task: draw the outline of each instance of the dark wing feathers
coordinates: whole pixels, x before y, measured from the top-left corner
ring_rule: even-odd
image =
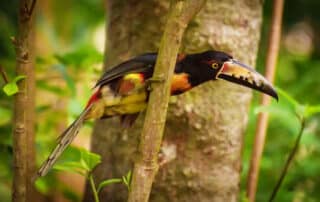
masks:
[[[136,73],[141,72],[143,73],[150,72],[152,75],[157,55],[155,54],[157,53],[146,53],[148,54],[141,55],[120,64],[111,69],[106,71],[98,81],[95,86],[95,87],[107,84],[111,81],[120,77],[124,76],[125,74],[132,73]]]

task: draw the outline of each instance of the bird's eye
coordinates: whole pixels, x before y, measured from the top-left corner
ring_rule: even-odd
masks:
[[[219,65],[217,64],[219,63],[212,63],[211,67],[212,65],[212,68],[217,69]]]

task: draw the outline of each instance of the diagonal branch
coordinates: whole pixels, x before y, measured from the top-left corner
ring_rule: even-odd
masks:
[[[176,59],[184,31],[190,21],[193,17],[201,8],[204,4],[205,0],[174,0],[171,4],[171,8],[168,19],[161,42],[158,56],[153,76],[154,79],[162,81],[163,82],[153,82],[147,110],[144,124],[140,139],[139,150],[141,157],[135,162],[131,187],[128,202],[147,202],[149,197],[154,178],[159,168],[158,159],[158,154],[160,149],[166,117],[170,90],[171,81],[176,61]]]

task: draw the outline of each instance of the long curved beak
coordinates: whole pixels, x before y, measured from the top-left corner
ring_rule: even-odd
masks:
[[[277,93],[271,83],[266,79],[259,73],[257,72],[252,68],[233,59],[230,60],[225,62],[224,63],[216,78],[225,80],[244,86],[248,87],[269,95],[277,100],[278,100],[278,96]]]

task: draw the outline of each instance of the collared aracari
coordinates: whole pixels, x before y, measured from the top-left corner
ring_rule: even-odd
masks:
[[[148,81],[152,81],[152,77],[155,64],[157,57],[157,53],[147,53],[124,62],[105,72],[95,85],[95,91],[89,100],[84,110],[80,115],[61,135],[58,140],[59,142],[48,158],[42,165],[37,174],[39,176],[45,176],[57,159],[65,149],[74,139],[84,122],[89,119],[98,119],[116,116],[120,116],[121,124],[125,126],[130,126],[135,120],[140,112],[146,108],[149,94]],[[187,55],[181,54],[178,55],[171,86],[171,95],[178,95],[187,91],[192,88],[208,81],[220,80],[225,80],[254,89],[278,99],[277,93],[269,82],[260,74],[250,67],[239,62],[229,55],[223,52],[217,51],[208,51],[200,53]]]

